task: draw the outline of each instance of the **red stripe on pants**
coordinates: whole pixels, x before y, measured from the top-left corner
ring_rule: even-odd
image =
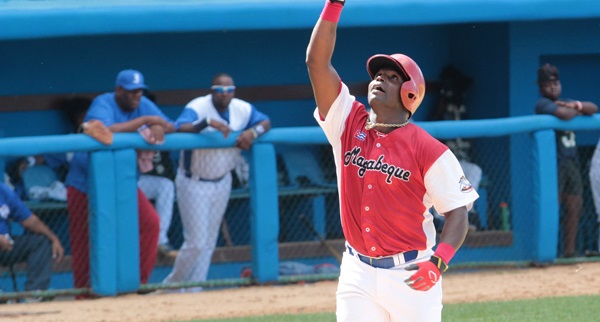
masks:
[[[74,188],[69,186],[67,189],[67,207],[69,215],[69,228],[74,286],[76,288],[87,288],[91,286],[90,279],[89,232],[89,224],[88,195]],[[146,197],[141,190],[137,189],[138,197],[138,209],[140,254],[140,280],[143,285],[148,281],[156,260],[159,228],[159,217],[150,201]]]

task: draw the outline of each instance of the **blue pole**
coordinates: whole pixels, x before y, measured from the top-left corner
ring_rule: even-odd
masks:
[[[253,180],[250,180],[251,208],[250,223],[251,227],[252,251],[252,265],[254,278],[260,283],[272,281],[277,281],[279,260],[278,255],[279,213],[276,164],[276,158],[274,146],[269,143],[260,143],[256,142],[253,146],[250,152],[250,175]]]
[[[532,227],[533,232],[535,249],[533,255],[534,259],[540,262],[550,262],[555,260],[557,256],[557,252],[559,221],[558,190],[557,169],[556,149],[547,147],[556,147],[554,132],[553,130],[538,131],[534,133],[534,162],[539,165],[533,168],[535,172],[533,197],[539,196],[539,200],[532,200],[535,210],[533,224],[536,226]]]
[[[115,179],[116,229],[116,235],[118,247],[118,252],[115,253],[117,264],[117,291],[120,293],[132,292],[139,289],[140,281],[140,256],[139,233],[137,187],[137,170],[136,153],[134,149],[123,149],[114,151],[115,169]]]
[[[99,295],[108,296],[117,294],[117,263],[115,254],[117,253],[117,226],[115,198],[115,165],[113,151],[98,151],[90,154],[88,181],[88,190],[89,206],[90,266],[91,284],[93,292]]]

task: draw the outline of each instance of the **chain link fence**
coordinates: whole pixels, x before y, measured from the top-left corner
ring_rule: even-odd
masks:
[[[336,274],[338,270],[338,257],[344,250],[344,239],[340,223],[337,184],[331,147],[327,144],[276,144],[279,221],[279,273],[281,277],[300,275]],[[523,133],[506,136],[443,140],[461,160],[467,161],[479,169],[470,180],[477,178],[480,196],[469,216],[471,228],[463,248],[510,247],[516,239],[529,237],[513,235],[513,227],[530,225],[528,215],[519,209],[527,209],[527,203],[536,203],[531,185],[519,184],[533,181],[533,170],[537,165],[532,157],[531,144],[514,144],[518,142],[531,142],[531,133]],[[72,288],[68,213],[62,194],[65,169],[60,167],[50,168],[48,163],[40,160],[34,165],[28,155],[7,161],[7,183],[11,185],[28,206],[61,240],[67,256],[63,262],[53,264],[53,286],[58,291]],[[247,169],[232,170],[232,191],[219,232],[208,279],[223,278],[251,278],[252,240],[250,227],[251,205]],[[583,185],[583,201],[576,238],[576,255],[581,256],[598,250],[598,224],[590,189],[589,176],[590,161],[594,150],[594,146],[579,146],[580,169]],[[159,252],[151,283],[160,284],[171,269],[184,238],[175,190],[171,219],[164,231],[173,252]],[[25,261],[19,258],[13,266],[4,261],[0,267],[2,287],[5,291],[22,291],[28,269]],[[173,180],[179,152],[167,151],[161,155],[163,161],[167,160],[170,168],[162,173],[152,173]],[[557,248],[558,257],[563,256],[564,242],[564,211],[560,211],[561,222]],[[27,233],[13,223],[10,234],[18,235]],[[157,197],[166,187],[159,187],[151,200],[156,205]],[[436,222],[439,231],[444,224],[441,216]],[[14,273],[17,285],[12,285],[11,269]],[[154,167],[160,169],[162,162],[157,162]]]

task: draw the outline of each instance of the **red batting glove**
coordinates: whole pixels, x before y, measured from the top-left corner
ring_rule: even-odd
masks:
[[[416,270],[417,272],[404,281],[408,286],[415,290],[422,291],[427,291],[437,283],[441,277],[441,273],[447,269],[447,265],[438,257],[434,255],[429,261],[427,261],[409,265],[406,269],[410,271]]]

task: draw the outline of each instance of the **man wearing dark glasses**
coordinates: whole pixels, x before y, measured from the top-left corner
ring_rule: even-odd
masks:
[[[185,240],[179,252],[170,275],[165,279],[164,283],[197,282],[206,280],[213,252],[216,246],[220,226],[229,200],[232,184],[231,172],[242,160],[241,150],[248,150],[256,139],[270,129],[270,118],[257,110],[252,104],[234,97],[236,87],[230,75],[222,73],[213,77],[210,94],[197,98],[188,103],[176,122],[180,132],[203,133],[219,131],[226,137],[232,132],[240,132],[234,147],[229,148],[188,150],[182,151],[175,181],[179,208]],[[201,288],[197,287],[181,291],[194,292],[200,291]]]

